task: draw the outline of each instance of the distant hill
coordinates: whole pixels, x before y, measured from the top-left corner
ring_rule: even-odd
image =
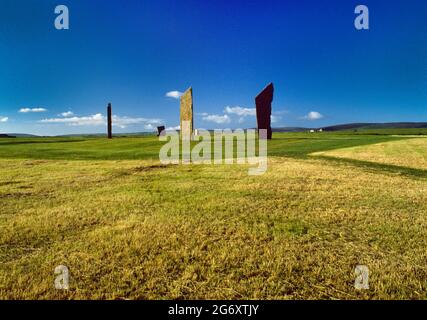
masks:
[[[156,134],[153,132],[137,132],[133,133],[113,133],[113,136],[116,137],[121,137],[136,136],[140,136],[151,135]],[[105,137],[106,135],[106,133],[94,133],[92,134],[75,134],[59,135],[56,137]]]
[[[412,129],[427,128],[427,122],[397,122],[393,123],[357,123],[345,124],[323,127],[323,131],[338,131],[343,130],[366,129]]]
[[[7,133],[8,136],[19,137],[39,137],[36,135],[28,134],[18,133]]]
[[[320,128],[324,131],[341,131],[345,130],[378,129],[427,129],[427,122],[392,122],[388,123],[355,123],[343,124],[321,127],[314,127],[310,128],[302,127],[284,127],[272,128],[272,132],[306,132],[312,130],[318,131]],[[77,134],[59,135],[56,137],[98,137],[105,136],[105,133],[96,133],[94,134]],[[128,136],[138,136],[153,135],[157,133],[153,132],[136,132],[134,133],[118,133],[114,134],[115,137]],[[18,133],[7,133],[7,135],[17,137],[42,137],[37,135]],[[213,129],[208,131],[213,132]]]
[[[278,128],[272,128],[272,131],[275,132],[305,132],[311,130],[311,128],[295,127],[282,127]]]
[[[343,124],[323,127],[315,128],[294,127],[290,127],[272,128],[273,132],[304,132],[308,131],[313,130],[323,129],[323,131],[340,131],[345,130],[368,129],[414,129],[427,128],[427,122],[396,122],[392,123],[357,123]]]

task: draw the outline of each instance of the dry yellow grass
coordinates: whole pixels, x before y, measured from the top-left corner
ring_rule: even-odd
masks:
[[[385,164],[389,164],[411,168],[422,169],[427,169],[427,138],[414,138],[409,139],[380,143],[366,146],[359,146],[322,152],[313,153],[313,155],[320,155],[333,157],[359,160]]]
[[[0,228],[0,298],[21,299],[191,299],[241,299],[369,299],[427,299],[427,182],[424,178],[398,175],[315,159],[305,160],[270,158],[268,173],[258,177],[248,176],[246,166],[161,166],[155,161],[124,161],[0,160]],[[67,265],[71,273],[70,291],[66,292],[54,289],[54,268],[61,264]],[[354,269],[359,263],[370,267],[370,290],[359,291],[354,288]]]

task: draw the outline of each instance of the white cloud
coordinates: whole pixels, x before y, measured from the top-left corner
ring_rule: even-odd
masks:
[[[3,123],[8,121],[10,119],[7,117],[0,117],[0,122],[2,122]]]
[[[147,130],[154,130],[155,128],[153,124],[149,123],[145,125],[144,124],[144,129]],[[123,126],[120,128],[124,128],[127,126]]]
[[[99,113],[93,115],[80,117],[76,116],[70,117],[44,119],[39,121],[41,123],[60,124],[64,124],[72,126],[95,126],[106,125],[107,119],[104,115]],[[124,116],[124,117],[113,115],[112,122],[113,122],[113,126],[117,126],[121,128],[125,128],[130,125],[137,125],[139,124],[144,125],[144,129],[149,130],[154,129],[154,126],[162,123],[161,119],[133,118]]]
[[[306,116],[302,117],[307,120],[318,120],[323,118],[323,115],[320,113],[316,111],[313,111],[309,112]]]
[[[234,115],[238,116],[238,123],[241,124],[245,122],[247,116],[256,116],[256,109],[254,108],[246,108],[238,106],[234,106],[234,107],[227,106],[224,110],[224,112],[227,116],[227,114]]]
[[[94,115],[81,117],[73,116],[75,117],[61,118],[55,118],[45,119],[38,121],[41,123],[59,123],[71,125],[75,126],[88,125],[102,125],[106,123],[105,117],[101,114],[99,113]]]
[[[60,116],[65,117],[69,117],[74,115],[75,114],[71,111],[66,111],[68,112],[64,112],[60,114]]]
[[[230,117],[227,115],[207,115],[202,118],[204,121],[218,123],[216,124],[221,124],[230,123]]]
[[[166,131],[173,131],[180,130],[180,125],[172,127],[168,127],[167,126]]]
[[[182,92],[178,91],[169,91],[171,92],[167,92],[165,96],[170,98],[179,99],[180,99],[180,98],[183,94]]]
[[[255,116],[256,114],[256,109],[254,108],[245,108],[238,106],[233,107],[227,106],[224,111],[225,113],[229,114],[233,114],[237,115],[241,117],[250,116]]]
[[[289,111],[287,110],[279,110],[271,112],[275,115],[280,115],[289,114]]]
[[[44,108],[21,108],[19,111],[19,113],[36,113],[45,112],[48,110]]]
[[[213,122],[219,124],[231,123],[232,121],[236,121],[240,124],[244,123],[248,117],[252,117],[256,116],[256,108],[248,108],[237,106],[232,107],[227,105],[224,110],[224,115],[214,115],[216,114],[211,115],[207,113],[202,113],[196,114],[203,117],[201,118],[205,121]],[[288,112],[284,110],[280,110],[270,117],[273,124],[281,120],[281,117],[277,114],[283,114]]]
[[[276,123],[280,121],[281,119],[281,117],[279,116],[271,115],[271,123]]]
[[[113,115],[113,125],[116,125],[124,128],[130,125],[134,125],[143,124],[145,129],[154,129],[154,126],[162,124],[162,120],[158,119],[153,119],[138,117],[139,118],[123,117]]]

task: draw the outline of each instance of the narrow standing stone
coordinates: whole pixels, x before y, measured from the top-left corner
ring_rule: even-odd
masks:
[[[108,135],[108,139],[112,139],[112,108],[111,103],[109,103],[107,109],[107,121]]]

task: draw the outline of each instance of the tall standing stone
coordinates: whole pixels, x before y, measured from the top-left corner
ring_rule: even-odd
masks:
[[[255,99],[258,133],[260,129],[267,129],[267,139],[272,139],[271,118],[271,112],[272,108],[271,106],[273,99],[274,88],[272,83],[271,83],[261,91]]]
[[[186,140],[191,140],[193,133],[193,104],[192,89],[191,87],[186,91],[184,93],[180,99],[180,119],[181,139]]]
[[[111,103],[109,103],[107,109],[107,125],[108,135],[108,139],[112,139],[112,108]]]

